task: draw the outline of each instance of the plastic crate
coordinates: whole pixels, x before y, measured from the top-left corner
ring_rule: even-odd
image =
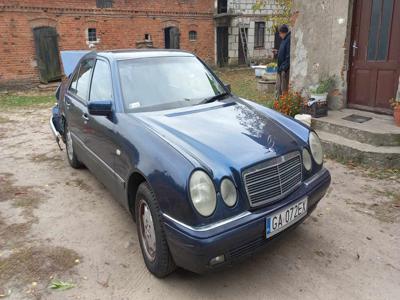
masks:
[[[324,117],[328,115],[328,105],[326,99],[325,101],[321,101],[315,102],[311,105],[304,104],[302,108],[302,113],[311,115],[313,118],[317,118]],[[315,100],[312,98],[308,100],[311,101]]]

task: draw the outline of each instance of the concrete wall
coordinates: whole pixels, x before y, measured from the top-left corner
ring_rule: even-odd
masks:
[[[317,83],[326,76],[336,76],[336,88],[330,95],[328,100],[330,109],[340,109],[346,106],[347,98],[347,79],[349,67],[349,55],[351,32],[351,24],[354,0],[294,0],[294,11],[298,12],[292,32],[291,75],[291,84],[292,88],[298,91],[303,91],[309,86]]]
[[[274,35],[268,30],[272,25],[272,23],[266,21],[266,16],[276,13],[276,6],[274,0],[268,1],[267,5],[260,10],[254,11],[253,7],[257,0],[228,0],[228,11],[237,16],[232,18],[230,27],[229,28],[229,64],[237,64],[239,52],[239,23],[243,24],[244,27],[248,28],[248,55],[251,60],[258,60],[273,56],[272,49],[274,45]],[[266,22],[265,39],[264,37],[265,43],[263,48],[254,48],[255,38],[255,22],[262,22]]]

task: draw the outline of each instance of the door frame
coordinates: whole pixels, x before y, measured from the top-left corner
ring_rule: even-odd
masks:
[[[227,26],[217,26],[216,29],[216,40],[217,64],[219,67],[223,67],[228,65],[229,63],[229,27]],[[222,31],[227,31],[225,32]],[[226,44],[224,45],[221,44]]]
[[[356,34],[354,26],[355,26],[355,21],[357,17],[357,5],[361,0],[351,0],[349,6],[349,17],[351,18],[348,25],[348,31],[347,35],[349,38],[347,45],[348,54],[348,66],[346,82],[347,86],[346,95],[346,106],[344,107],[377,113],[392,115],[394,111],[391,109],[373,106],[364,105],[351,103],[350,100],[351,85],[350,87],[353,58],[352,53],[353,47],[353,43]]]
[[[180,49],[180,45],[181,41],[180,42],[181,33],[180,29],[178,26],[172,25],[171,26],[167,26],[163,28],[164,34],[164,47],[165,49]],[[171,29],[176,29],[177,31],[178,44],[178,48],[171,48],[171,42],[172,44],[171,37]],[[167,47],[167,34],[168,36],[169,46]]]

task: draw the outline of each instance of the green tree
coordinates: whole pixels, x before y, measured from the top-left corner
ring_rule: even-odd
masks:
[[[260,10],[268,4],[273,4],[277,5],[277,7],[274,14],[269,15],[266,17],[266,21],[268,21],[272,22],[272,26],[268,29],[274,33],[279,25],[286,24],[290,24],[291,22],[292,14],[293,0],[257,0],[256,4],[254,4],[253,9],[254,10]]]

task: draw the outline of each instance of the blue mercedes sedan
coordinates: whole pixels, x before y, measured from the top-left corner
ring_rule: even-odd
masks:
[[[52,111],[50,126],[60,147],[65,143],[67,158],[72,168],[87,167],[131,214],[136,222],[138,237],[146,266],[156,277],[165,277],[179,266],[199,274],[225,266],[249,256],[289,230],[294,228],[308,217],[325,194],[331,181],[330,173],[323,166],[323,151],[317,134],[307,126],[270,109],[232,94],[229,85],[224,85],[208,66],[191,53],[167,50],[129,50],[102,52],[66,52],[62,55],[65,72],[67,76],[57,91],[57,104]]]

